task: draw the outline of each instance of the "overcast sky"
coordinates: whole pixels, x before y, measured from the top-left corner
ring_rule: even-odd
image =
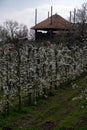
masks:
[[[4,21],[9,20],[14,20],[27,25],[29,27],[33,26],[35,23],[35,18],[34,20],[35,16],[34,17],[35,13],[35,8],[37,8],[38,16],[37,21],[39,22],[45,19],[48,15],[48,11],[50,11],[51,4],[53,7],[53,14],[57,13],[58,14],[67,19],[68,19],[69,15],[69,13],[70,9],[73,13],[73,9],[76,8],[80,8],[83,3],[87,2],[87,0],[0,0],[0,23],[1,25]]]

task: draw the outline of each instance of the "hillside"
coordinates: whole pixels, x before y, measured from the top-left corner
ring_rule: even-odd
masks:
[[[47,99],[39,99],[36,105],[28,106],[24,106],[19,114],[15,112],[15,113],[10,114],[10,116],[5,118],[6,119],[1,118],[0,120],[0,124],[1,128],[5,126],[12,128],[12,130],[61,130],[59,129],[63,130],[70,129],[68,130],[76,129],[87,130],[87,99],[86,92],[87,76],[83,76],[81,77],[80,77],[74,81],[72,81],[72,83],[64,85],[64,88],[59,88],[54,92],[50,94]],[[55,93],[55,95],[52,94]]]

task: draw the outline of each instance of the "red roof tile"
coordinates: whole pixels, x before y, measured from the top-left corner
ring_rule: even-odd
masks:
[[[54,15],[51,17],[50,17],[43,21],[37,24],[30,29],[39,30],[50,30],[48,29],[57,30],[68,29],[70,25],[70,22],[69,22],[62,17],[56,14]],[[51,23],[51,19],[52,17],[52,21]]]

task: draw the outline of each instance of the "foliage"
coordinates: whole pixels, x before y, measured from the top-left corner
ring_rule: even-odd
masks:
[[[8,43],[13,43],[16,44],[14,43],[21,41],[19,42],[24,42],[24,40],[28,39],[28,29],[26,25],[20,24],[18,22],[9,20],[3,23],[5,24],[2,26],[0,26],[0,43],[5,43],[3,44]]]
[[[81,41],[82,39],[82,41],[87,40],[87,31],[86,33],[87,27],[87,2],[86,2],[82,4],[81,8],[80,8],[76,10],[75,8],[74,12],[72,24],[71,28],[74,30],[74,37]]]
[[[20,46],[19,45],[9,44],[2,45],[0,49],[0,75],[0,94],[1,92],[0,109],[1,113],[6,113],[6,115],[8,115],[11,108],[13,108],[18,105],[18,109],[21,110],[22,105],[26,102],[28,105],[33,104],[31,103],[37,104],[37,102],[38,98],[42,96],[47,97],[47,95],[54,95],[54,91],[59,87],[65,88],[62,85],[66,82],[70,82],[68,81],[73,80],[78,76],[79,76],[84,72],[86,72],[87,56],[87,45],[86,43],[81,46],[75,44],[70,47],[72,48],[68,48],[68,45],[64,46],[64,44],[60,44],[58,45],[54,44],[46,45],[48,43],[46,43],[42,45],[41,46],[37,44],[24,44]]]

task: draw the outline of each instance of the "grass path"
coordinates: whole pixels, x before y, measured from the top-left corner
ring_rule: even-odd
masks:
[[[15,130],[59,130],[59,128],[63,130],[66,128],[69,129],[73,128],[76,129],[80,129],[87,130],[87,102],[86,98],[82,92],[82,90],[84,90],[87,84],[87,76],[80,78],[73,82],[76,83],[78,86],[78,88],[74,89],[73,90],[70,84],[68,88],[67,86],[63,87],[66,89],[60,89],[60,88],[55,92],[55,96],[49,96],[47,100],[41,99],[39,100],[37,105],[36,106],[24,107],[22,113],[13,113],[12,115],[5,119],[0,119],[0,125],[2,128],[4,124],[5,125],[11,127]],[[84,97],[81,99],[79,98],[75,100],[71,100],[75,97],[82,97],[80,96]]]

